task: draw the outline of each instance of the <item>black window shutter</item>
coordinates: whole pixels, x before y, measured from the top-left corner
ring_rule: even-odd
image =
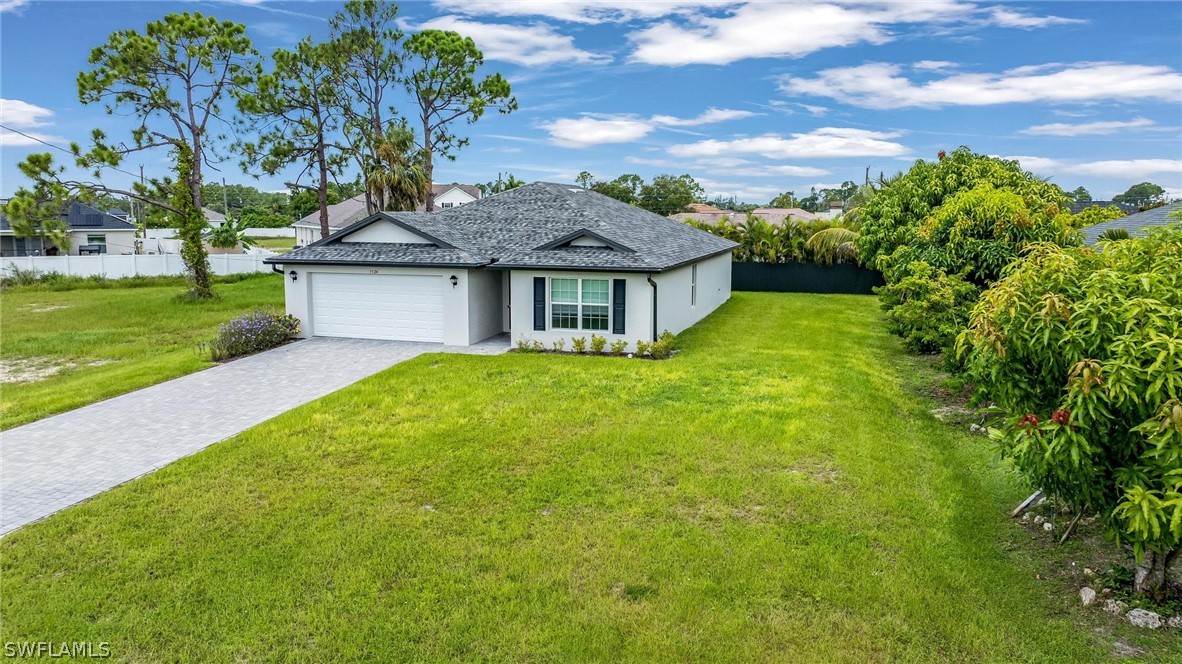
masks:
[[[612,333],[621,335],[626,334],[625,327],[625,313],[626,301],[625,297],[626,289],[626,279],[613,279],[613,310]]]
[[[546,289],[546,279],[543,277],[534,277],[534,330],[539,331],[546,331],[546,305],[545,301]]]

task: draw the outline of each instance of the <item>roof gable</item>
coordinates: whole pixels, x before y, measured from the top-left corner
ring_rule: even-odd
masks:
[[[429,234],[398,216],[414,215],[419,213],[399,213],[377,212],[339,232],[308,245],[308,247],[324,246],[331,243],[352,242],[361,242],[373,244],[417,244],[432,245],[443,248],[456,249],[454,245]],[[379,234],[366,232],[383,223],[388,223],[405,233],[392,235],[388,241],[376,240]]]
[[[627,246],[609,239],[589,229],[579,229],[534,248],[538,250],[549,250],[573,247],[588,247],[607,248],[615,251],[634,252]]]

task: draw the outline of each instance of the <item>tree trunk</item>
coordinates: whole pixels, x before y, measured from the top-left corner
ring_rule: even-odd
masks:
[[[426,119],[423,120],[423,147],[424,173],[426,181],[425,211],[430,212],[434,212],[435,196],[433,186],[433,145],[430,132],[430,127]]]
[[[331,231],[329,225],[327,194],[328,186],[328,169],[326,161],[326,150],[323,137],[321,135],[317,148],[317,155],[319,171],[319,180],[317,192],[320,211],[319,218],[320,224],[321,238],[327,238]]]
[[[188,188],[187,200],[176,200],[178,209],[182,211],[179,230],[182,242],[181,254],[192,281],[191,296],[200,299],[211,299],[214,295],[212,287],[207,253],[205,249],[202,234],[206,224],[201,204],[201,148],[199,136],[195,136],[192,151],[182,148],[178,157],[178,174],[177,186]]]
[[[1177,560],[1178,549],[1174,549],[1165,554],[1161,554],[1154,552],[1146,552],[1141,562],[1137,565],[1134,582],[1135,591],[1139,594],[1148,596],[1156,600],[1160,600],[1164,594],[1172,576],[1176,578],[1177,571],[1173,569]]]

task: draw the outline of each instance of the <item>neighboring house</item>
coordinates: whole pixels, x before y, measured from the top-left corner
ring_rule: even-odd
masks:
[[[359,195],[328,207],[328,216],[330,234],[368,217],[364,195]],[[433,184],[437,209],[446,209],[466,204],[481,199],[481,191],[472,185],[453,184]],[[319,209],[293,223],[295,230],[296,246],[306,246],[321,239]],[[424,206],[420,206],[421,212]]]
[[[816,215],[799,208],[757,208],[750,213],[755,217],[776,225],[783,225],[787,220],[792,219],[798,221],[812,221],[816,219]],[[670,215],[671,219],[684,222],[692,219],[703,223],[716,224],[727,218],[732,224],[744,221],[747,217],[747,213],[735,211],[719,210],[715,211],[687,212]]]
[[[435,198],[435,206],[437,210],[452,208],[479,200],[482,196],[480,189],[474,186],[455,183],[449,184],[433,184],[432,187]]]
[[[611,341],[653,340],[663,329],[678,333],[706,316],[730,297],[732,242],[574,185],[533,183],[464,205],[432,212],[387,212],[375,214],[327,238],[266,261],[285,272],[287,312],[301,320],[301,335],[389,339],[469,345],[502,333],[551,345],[552,341],[599,334]]]
[[[840,201],[829,201],[827,205],[827,209],[816,213],[815,218],[817,219],[832,220],[842,215],[844,210],[843,203]]]
[[[1142,212],[1136,213],[1083,228],[1086,243],[1093,246],[1099,242],[1103,233],[1110,229],[1125,229],[1131,237],[1146,234],[1144,229],[1161,226],[1180,221],[1176,215],[1182,210],[1182,200]]]
[[[111,253],[116,254],[135,254],[136,228],[133,224],[80,202],[71,202],[63,216],[69,226],[70,255]],[[65,254],[48,239],[16,237],[6,217],[0,212],[0,257]]]
[[[688,207],[687,213],[694,214],[725,214],[727,211],[709,204],[697,203],[692,203],[686,207]]]
[[[1137,206],[1125,203],[1120,203],[1112,201],[1081,201],[1071,203],[1069,211],[1073,214],[1077,214],[1083,210],[1092,207],[1104,207],[1113,206],[1117,207],[1127,214],[1131,214],[1137,212]]]
[[[343,228],[370,216],[366,208],[365,195],[360,195],[328,206],[328,218],[330,233],[336,232]],[[295,243],[297,247],[306,246],[321,239],[320,210],[318,209],[294,223],[295,235]]]
[[[226,219],[225,215],[208,208],[202,206],[202,211],[208,224],[212,227],[219,227],[225,223]]]

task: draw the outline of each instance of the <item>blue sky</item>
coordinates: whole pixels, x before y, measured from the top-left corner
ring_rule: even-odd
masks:
[[[950,0],[905,3],[827,2],[765,4],[710,1],[597,2],[441,0],[400,4],[403,29],[447,28],[471,35],[485,52],[487,71],[500,71],[510,79],[521,110],[509,116],[489,115],[465,131],[472,141],[455,162],[438,164],[436,181],[486,182],[508,171],[524,180],[570,181],[583,169],[605,178],[623,174],[691,173],[712,194],[765,203],[778,192],[830,185],[905,169],[914,161],[963,144],[983,153],[1020,158],[1024,167],[1069,189],[1083,185],[1097,198],[1107,198],[1142,180],[1154,181],[1182,198],[1182,2],[973,3]],[[0,123],[54,144],[84,141],[95,126],[115,137],[128,135],[129,121],[78,102],[75,81],[91,50],[117,29],[137,28],[172,11],[197,11],[245,23],[260,53],[291,46],[303,36],[327,37],[327,19],[342,6],[335,2],[67,2],[0,0]],[[47,148],[5,130],[0,135],[0,194],[9,194],[23,183],[15,165],[27,154]],[[253,179],[231,161],[210,176],[280,190],[285,176]],[[138,155],[125,163],[126,170],[165,174],[168,155]],[[128,177],[110,172],[106,183],[125,187]]]

